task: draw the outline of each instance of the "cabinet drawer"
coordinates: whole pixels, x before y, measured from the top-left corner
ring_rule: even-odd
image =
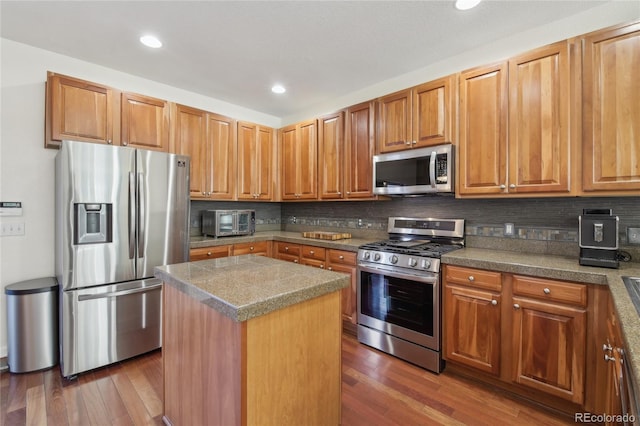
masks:
[[[242,243],[234,244],[233,249],[233,254],[236,255],[249,254],[253,254],[268,255],[268,241],[259,241],[261,242]]]
[[[302,248],[302,257],[308,259],[313,259],[318,260],[325,261],[326,257],[326,249],[321,247],[303,245]]]
[[[477,269],[445,265],[446,270],[445,277],[447,283],[453,283],[487,289],[500,292],[502,287],[501,278],[501,273]]]
[[[325,261],[321,260],[305,258],[302,258],[300,262],[303,266],[304,265],[315,267],[322,269],[325,269],[326,265],[325,266]]]
[[[513,294],[517,295],[530,297],[538,299],[574,304],[585,307],[587,303],[587,287],[586,285],[563,282],[539,278],[529,277],[513,275]]]
[[[279,254],[283,254],[295,256],[299,256],[301,251],[301,247],[299,244],[295,244],[283,242],[276,242],[276,252]]]
[[[209,247],[195,248],[190,250],[190,261],[194,261],[201,260],[218,258],[225,257],[229,256],[231,246],[227,245],[221,246],[215,246]]]
[[[356,258],[357,254],[354,252],[350,252],[338,250],[330,249],[328,252],[328,261],[332,264],[342,264],[346,265],[355,266],[356,264]]]
[[[276,259],[282,260],[295,263],[299,263],[300,261],[299,256],[295,255],[286,254],[282,253],[277,253]]]

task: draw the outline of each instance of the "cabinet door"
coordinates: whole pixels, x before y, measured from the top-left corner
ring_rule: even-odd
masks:
[[[298,199],[317,199],[317,128],[316,119],[299,124],[299,137],[298,146],[299,150],[297,167],[299,172],[299,182]]]
[[[444,298],[445,352],[446,359],[458,362],[492,374],[498,376],[500,372],[501,328],[501,298],[500,294],[477,289],[446,285]]]
[[[293,200],[297,199],[298,191],[298,182],[299,164],[297,164],[297,134],[296,125],[291,125],[280,130],[280,148],[281,198],[284,200]]]
[[[411,139],[411,121],[412,99],[412,91],[409,89],[403,91],[394,93],[383,97],[378,100],[378,147],[380,153],[404,150],[412,147],[417,142]]]
[[[269,255],[269,241],[259,241],[261,242],[239,243],[233,245],[233,255],[253,254],[265,256]]]
[[[238,177],[236,186],[238,199],[255,199],[257,194],[256,187],[256,180],[259,176],[257,158],[258,147],[257,140],[257,125],[250,123],[242,122],[238,122],[237,141],[237,164],[238,170],[237,177]]]
[[[465,195],[500,194],[506,189],[507,176],[507,63],[500,63],[492,66],[477,68],[462,73],[460,77],[459,170],[459,181],[458,194]]]
[[[47,95],[45,124],[47,133],[45,143],[45,147],[58,147],[63,139],[119,145],[119,131],[114,131],[114,127],[119,129],[119,105],[112,89],[106,86],[49,72],[47,79]]]
[[[584,402],[584,388],[586,332],[586,313],[584,309],[517,297],[513,297],[512,345],[513,363],[513,380],[517,383],[580,404]]]
[[[453,141],[453,124],[454,120],[453,113],[454,112],[453,95],[452,91],[455,90],[455,76],[452,76],[416,86],[413,90],[413,138],[416,142],[415,147],[422,147],[436,145]]]
[[[352,199],[373,197],[373,171],[372,160],[375,152],[374,111],[374,102],[367,102],[347,108],[346,116],[345,172],[345,184],[346,198]]]
[[[260,200],[271,200],[273,196],[272,193],[272,179],[273,143],[273,129],[262,126],[257,126],[256,155],[256,165],[257,169],[256,176],[257,176],[255,188],[257,196],[256,198]]]
[[[190,181],[190,192],[191,198],[206,198],[208,189],[206,185],[206,128],[207,124],[206,119],[206,112],[193,108],[181,105],[176,105],[175,123],[174,130],[174,145],[171,152],[183,155],[187,155],[191,157]]]
[[[344,198],[344,167],[345,163],[344,138],[344,113],[342,111],[335,113],[318,118],[318,167],[319,197],[322,199],[339,199]]]
[[[357,280],[356,253],[329,249],[327,257],[327,270],[349,274],[351,278],[350,285],[342,290],[341,297],[342,314],[343,320],[354,325],[356,324],[357,320],[356,312],[357,306],[356,292]]]
[[[638,96],[640,89],[640,22],[614,29],[596,32],[589,35],[584,39],[583,78],[583,191],[593,191],[616,192],[633,191],[636,195],[640,189],[640,102]]]
[[[571,94],[570,87],[569,44],[566,40],[528,53],[509,60],[509,135],[508,142],[509,156],[508,193],[567,192],[571,189],[569,176],[571,148],[569,114],[570,98]]]
[[[235,195],[236,165],[236,124],[233,119],[215,114],[207,113],[207,132],[206,143],[207,147],[206,154],[205,169],[206,177],[207,197],[211,199],[233,199]]]
[[[169,105],[167,101],[131,93],[122,93],[121,100],[121,140],[122,145],[138,148],[168,152],[169,147]]]

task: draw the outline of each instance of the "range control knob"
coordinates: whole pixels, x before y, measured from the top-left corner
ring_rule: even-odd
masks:
[[[377,253],[377,251],[374,255],[374,261],[379,261],[381,257],[380,253]]]
[[[408,261],[408,265],[411,267],[415,267],[417,264],[417,260],[413,258],[409,258]]]
[[[431,266],[431,261],[429,260],[423,260],[422,264],[422,268],[425,269],[429,269]]]
[[[390,258],[390,262],[393,264],[396,264],[398,261],[398,257],[396,255],[392,255]]]
[[[365,260],[369,260],[371,256],[370,252],[367,251],[363,253],[363,257]]]

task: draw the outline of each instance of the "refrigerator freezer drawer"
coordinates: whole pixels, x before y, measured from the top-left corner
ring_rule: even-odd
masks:
[[[62,292],[63,318],[60,336],[62,346],[61,363],[63,376],[67,377],[119,361],[159,348],[161,344],[161,317],[162,281],[155,279],[150,279]]]

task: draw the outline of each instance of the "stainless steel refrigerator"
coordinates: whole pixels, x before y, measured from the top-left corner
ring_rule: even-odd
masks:
[[[56,158],[56,275],[60,288],[60,357],[62,376],[67,377],[144,353],[161,347],[161,308],[162,282],[153,277],[154,266],[178,263],[188,261],[189,209],[189,157],[151,151],[81,142],[64,141]]]

